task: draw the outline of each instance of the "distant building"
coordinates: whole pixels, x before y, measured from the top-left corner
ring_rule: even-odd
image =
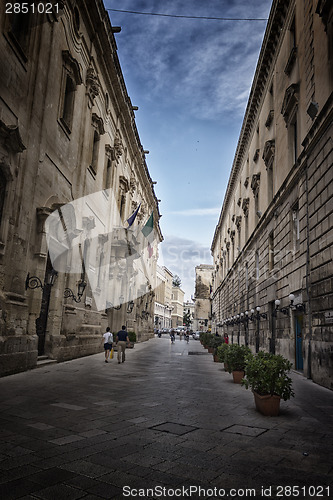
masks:
[[[195,304],[193,302],[185,301],[183,305],[183,316],[188,315],[190,315],[189,316],[191,323],[189,327],[192,331],[194,328],[194,318],[195,314],[194,312],[195,308]]]
[[[231,341],[249,345],[255,353],[262,350],[284,355],[292,362],[295,368],[322,385],[333,388],[333,273],[332,260],[333,222],[332,218],[333,178],[332,126],[333,122],[333,2],[329,0],[274,0],[272,6],[257,66],[220,217],[215,232],[211,248],[214,261],[213,314],[215,326],[220,333],[228,333]]]
[[[194,326],[197,331],[206,331],[211,329],[211,295],[214,266],[210,265],[202,264],[195,267],[195,293],[194,300],[195,304],[194,313]]]
[[[177,287],[173,286],[172,289],[172,313],[171,318],[172,316],[172,328],[176,328],[178,326],[183,326],[183,305],[185,293],[180,287]]]
[[[157,266],[156,276],[157,282],[155,292],[155,297],[154,320],[155,329],[171,328],[171,315],[172,307],[171,303],[172,289],[172,280],[173,274],[165,267]]]

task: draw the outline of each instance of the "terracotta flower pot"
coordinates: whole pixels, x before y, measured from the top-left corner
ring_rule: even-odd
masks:
[[[229,371],[228,364],[227,362],[224,362],[224,368],[227,373]]]
[[[266,416],[278,416],[280,407],[280,400],[281,400],[280,396],[274,395],[260,395],[253,391],[255,402],[256,409],[262,414]]]
[[[208,352],[211,354],[215,353],[214,352],[214,348],[208,347]]]
[[[218,356],[215,354],[214,355],[214,362],[219,362]]]
[[[242,370],[234,370],[232,372],[234,383],[240,384],[242,380],[244,377],[244,371]]]

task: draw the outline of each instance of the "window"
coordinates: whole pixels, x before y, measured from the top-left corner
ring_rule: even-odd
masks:
[[[96,129],[95,131],[94,129],[93,141],[92,154],[91,165],[94,172],[95,173],[97,172],[98,160],[99,152],[100,136]]]
[[[72,121],[74,105],[74,100],[76,87],[74,82],[68,74],[66,77],[66,82],[63,102],[63,106],[61,115],[61,119],[70,134]]]
[[[113,173],[114,175],[113,162],[112,149],[110,145],[108,143],[105,147],[105,158],[104,179],[104,189],[106,190],[106,194],[108,194],[108,190],[113,187]]]
[[[63,60],[62,89],[60,96],[60,103],[59,120],[68,135],[71,133],[74,112],[75,94],[78,85],[82,84],[81,72],[78,63],[67,50],[62,52]]]
[[[287,126],[288,132],[288,146],[290,163],[294,164],[296,162],[298,155],[298,134],[297,115],[299,96],[299,84],[291,84],[286,90],[281,111]]]
[[[93,112],[92,119],[92,137],[91,158],[90,167],[91,173],[95,176],[98,170],[99,155],[100,147],[100,138],[105,132],[103,123],[102,119]]]
[[[256,250],[255,257],[255,265],[256,279],[258,280],[260,276],[260,271],[259,254],[259,250]]]
[[[292,208],[291,213],[291,227],[292,239],[293,251],[296,252],[300,249],[300,232],[299,211],[299,206],[297,201]]]
[[[274,234],[272,231],[269,235],[268,242],[268,263],[269,271],[272,271],[274,268]]]
[[[8,33],[10,41],[12,42],[16,50],[24,61],[25,63],[27,60],[27,56],[29,45],[31,30],[32,12],[30,11],[25,13],[21,12],[21,7],[17,13],[13,12],[11,14],[7,14],[8,18]],[[24,1],[22,0],[18,2],[17,1],[14,3],[21,3]]]

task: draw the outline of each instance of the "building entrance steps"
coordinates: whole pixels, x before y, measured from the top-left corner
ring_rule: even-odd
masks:
[[[64,499],[133,498],[141,492],[141,498],[178,498],[221,498],[225,497],[242,498],[256,494],[256,498],[329,498],[333,496],[333,392],[315,384],[298,373],[292,373],[296,397],[281,404],[281,416],[265,417],[256,412],[252,393],[234,382],[221,364],[213,362],[213,355],[188,355],[205,352],[200,343],[191,339],[189,344],[178,339],[173,345],[166,336],[147,341],[126,352],[126,362],[118,364],[116,358],[104,364],[104,352],[75,360],[51,365],[0,379],[0,499]]]

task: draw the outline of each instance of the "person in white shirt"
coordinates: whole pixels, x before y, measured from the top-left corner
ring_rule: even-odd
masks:
[[[108,327],[107,326],[106,331],[103,335],[104,342],[105,358],[105,363],[108,363],[108,359],[112,348],[113,340],[113,335],[110,330],[110,327]]]

